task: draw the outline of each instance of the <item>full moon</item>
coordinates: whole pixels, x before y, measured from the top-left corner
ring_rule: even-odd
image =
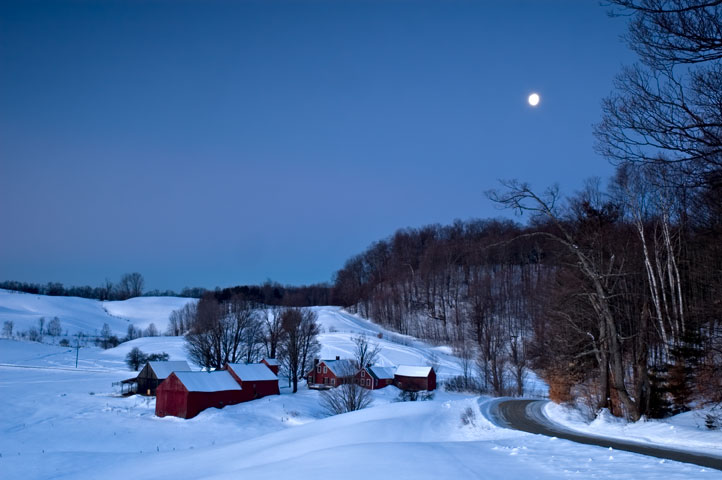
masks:
[[[536,93],[531,93],[533,94],[529,95],[528,100],[529,105],[533,106],[533,107],[538,105],[540,101],[540,96]]]

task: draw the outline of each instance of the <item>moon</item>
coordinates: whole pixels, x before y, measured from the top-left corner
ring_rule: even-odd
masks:
[[[531,93],[528,98],[528,102],[530,106],[535,107],[539,104],[540,100],[540,96],[536,93]]]

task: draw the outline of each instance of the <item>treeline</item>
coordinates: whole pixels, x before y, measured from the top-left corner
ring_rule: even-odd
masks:
[[[117,284],[107,279],[103,285],[95,287],[87,286],[74,286],[66,287],[60,282],[49,282],[45,284],[41,284],[13,281],[6,281],[0,282],[0,288],[10,290],[43,295],[77,297],[104,301],[109,300],[123,300],[144,295],[149,296],[178,296],[198,298],[204,290],[200,289],[185,289],[179,294],[172,291],[160,291],[156,290],[144,292],[144,278],[139,272],[123,274]]]
[[[388,239],[377,242],[363,253],[349,260],[336,275],[334,290],[343,305],[396,331],[435,342],[453,345],[455,354],[463,360],[464,375],[459,388],[472,388],[501,395],[514,393],[522,394],[524,375],[529,363],[527,343],[534,329],[534,319],[539,315],[540,290],[556,276],[553,246],[544,238],[532,236],[533,227],[523,227],[509,220],[476,220],[466,222],[458,221],[450,226],[433,225],[420,228],[400,230]]]
[[[218,302],[224,302],[234,298],[253,303],[271,306],[302,307],[336,304],[337,300],[331,286],[325,283],[299,286],[284,286],[277,282],[267,281],[261,285],[239,286],[213,290],[205,293],[213,296]]]
[[[85,286],[77,286],[65,287],[62,283],[52,282],[41,284],[13,281],[0,281],[0,289],[10,290],[42,295],[78,297],[103,301],[110,300],[122,300],[142,296],[170,296],[190,298],[200,298],[208,291],[219,300],[226,300],[232,297],[241,297],[252,302],[274,306],[292,306],[297,307],[334,304],[333,289],[326,283],[300,286],[284,286],[276,282],[268,281],[260,285],[249,285],[215,289],[210,291],[200,287],[187,287],[178,292],[171,290],[144,290],[144,279],[140,273],[124,274],[116,284],[108,280],[102,285],[97,287]]]

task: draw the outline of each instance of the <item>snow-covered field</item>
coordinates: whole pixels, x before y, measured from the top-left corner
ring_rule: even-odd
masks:
[[[270,478],[419,479],[532,479],[583,478],[636,479],[656,478],[675,479],[722,478],[720,471],[509,430],[495,426],[484,416],[490,399],[437,391],[432,401],[397,403],[398,391],[393,386],[376,392],[370,409],[327,418],[319,404],[319,392],[307,390],[303,384],[295,395],[284,386],[280,395],[224,408],[207,410],[191,420],[154,417],[154,398],[118,396],[111,383],[133,375],[122,362],[128,350],[136,345],[146,352],[167,351],[173,359],[186,359],[182,339],[173,337],[141,338],[105,352],[93,346],[79,350],[79,369],[75,369],[75,349],[11,340],[0,340],[0,394],[3,407],[0,419],[0,479],[123,479]],[[382,346],[381,364],[437,364],[441,379],[459,373],[459,363],[444,346],[433,348],[415,339],[398,337],[365,320],[331,307],[318,307],[317,311],[325,332],[321,335],[322,357],[349,356],[353,336],[363,332]],[[143,318],[142,308],[134,307],[136,318]]]
[[[120,337],[125,335],[130,324],[145,330],[153,322],[161,333],[167,329],[169,313],[196,299],[172,297],[140,297],[122,301],[111,301],[105,302],[75,297],[62,297],[38,295],[0,289],[0,325],[6,321],[13,321],[14,332],[25,332],[31,327],[38,327],[38,321],[43,316],[46,320],[45,326],[54,316],[59,318],[63,334],[71,335],[80,332],[90,335],[98,335],[104,323],[108,324],[114,334]]]

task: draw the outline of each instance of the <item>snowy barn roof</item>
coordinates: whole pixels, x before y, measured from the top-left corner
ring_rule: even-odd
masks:
[[[241,387],[231,375],[228,371],[198,372],[191,372],[175,371],[174,373],[189,392],[210,392],[236,390],[241,390]]]
[[[261,360],[269,365],[273,366],[277,366],[279,365],[279,361],[277,359],[273,358],[265,358]]]
[[[149,363],[151,368],[159,380],[160,379],[164,379],[168,377],[172,372],[185,371],[192,371],[186,361],[152,361],[147,363]]]
[[[255,381],[274,380],[278,380],[278,378],[269,368],[269,367],[263,364],[228,364],[228,368],[234,372],[242,381]]]
[[[426,377],[430,374],[432,367],[428,366],[415,366],[401,365],[397,367],[395,374],[399,376],[412,377]]]
[[[369,366],[367,370],[374,378],[379,379],[392,379],[394,376],[394,371],[393,367]]]
[[[354,375],[358,370],[354,365],[352,361],[347,359],[343,359],[339,360],[325,360],[321,361],[338,377],[341,376]]]

